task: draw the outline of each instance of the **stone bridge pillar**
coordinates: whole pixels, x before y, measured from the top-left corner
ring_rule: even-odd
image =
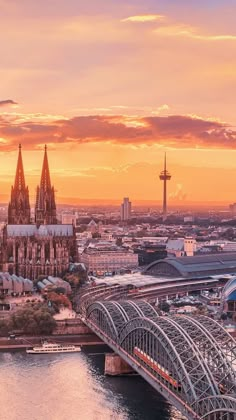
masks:
[[[109,353],[105,354],[105,375],[114,376],[133,373],[134,371],[121,357],[114,353]]]

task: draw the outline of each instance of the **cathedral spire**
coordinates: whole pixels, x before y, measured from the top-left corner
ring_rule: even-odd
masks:
[[[21,144],[19,144],[19,148],[17,165],[15,179],[14,188],[12,185],[11,194],[11,199],[8,208],[8,224],[30,224],[30,211],[29,194],[28,187],[26,187],[25,182],[23,163],[21,149]]]
[[[14,188],[20,190],[25,188],[25,181],[23,165],[21,149],[21,144],[19,144],[19,148],[18,157],[17,167],[16,171]]]
[[[49,167],[47,153],[47,145],[45,145],[44,152],[44,158],[43,163],[41,176],[40,187],[43,191],[47,191],[47,190],[51,189],[51,184]]]
[[[35,215],[35,221],[38,225],[43,224],[57,224],[56,213],[56,208],[54,187],[51,186],[50,174],[48,160],[47,151],[47,147],[45,144],[44,152],[44,156],[41,177],[40,184],[37,188],[36,198]]]

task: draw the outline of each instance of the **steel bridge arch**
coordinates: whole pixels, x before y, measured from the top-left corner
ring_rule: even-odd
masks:
[[[235,419],[236,409],[236,400],[235,395],[228,395],[224,396],[211,396],[207,398],[197,401],[194,405],[194,409],[199,415],[201,419],[207,420],[213,418],[210,416],[217,414],[217,419],[228,419],[224,416],[227,414],[234,414],[233,419]]]
[[[103,318],[107,320],[108,329],[106,328],[106,332],[111,338],[115,340],[118,336],[120,331],[123,327],[128,322],[132,319],[138,317],[143,317],[152,315],[156,317],[158,315],[154,309],[152,308],[150,304],[144,301],[135,302],[131,301],[97,301],[88,306],[87,311],[87,318],[94,318],[96,323],[99,317],[101,322],[101,314],[103,314]],[[98,313],[100,310],[100,316]],[[105,326],[103,322],[103,327]],[[108,333],[110,330],[110,334]]]
[[[108,309],[106,306],[108,302],[107,301],[105,305],[103,302],[93,302],[87,309],[87,313],[86,315],[88,319],[93,321],[101,330],[105,330],[104,332],[115,341],[117,341],[118,335],[118,330],[116,325],[110,312],[111,308]],[[117,312],[117,307],[116,310]]]
[[[189,331],[176,321],[176,317],[172,318],[168,317],[163,321],[170,324],[179,331],[179,334],[182,335],[184,334],[189,342],[190,345],[194,352],[199,363],[202,367],[208,380],[212,385],[212,387],[213,395],[219,393],[219,390],[217,384],[214,377],[207,364],[203,354],[202,353],[199,348],[194,341],[189,333]]]
[[[137,317],[143,316],[140,311],[138,307],[137,308],[137,304],[135,305],[133,301],[128,300],[126,301],[120,301],[120,303],[125,311],[128,317],[128,321],[129,320],[133,319]]]
[[[139,300],[135,301],[131,301],[134,303],[137,305],[138,305],[139,309],[141,310],[144,317],[153,318],[154,316],[154,318],[158,316],[158,314],[154,307],[148,302],[144,300]]]
[[[211,395],[215,395],[218,393],[218,389],[213,377],[207,366],[203,357],[198,348],[185,329],[181,328],[177,323],[175,323],[173,318],[169,317],[159,317],[157,321],[166,333],[171,339],[174,343],[175,347],[178,352],[184,359],[185,364],[188,368],[188,374],[192,379],[195,386],[198,391],[198,398],[202,397],[202,392],[208,394],[209,390]],[[199,388],[199,380],[201,379],[200,383],[203,385],[203,389]],[[184,348],[185,341],[188,347]]]
[[[192,360],[191,347],[186,337],[182,335],[179,341],[179,344],[182,349],[182,352],[179,347],[177,351],[176,343],[173,342],[165,328],[159,317],[154,320],[151,320],[147,318],[137,318],[132,320],[124,327],[119,336],[119,346],[132,356],[134,347],[139,345],[137,338],[146,339],[146,346],[147,348],[140,347],[151,357],[158,362],[162,359],[161,363],[166,359],[164,368],[167,368],[170,372],[175,374],[184,391],[176,394],[179,395],[190,405],[200,398],[206,397],[215,394],[215,390],[210,380],[207,376],[201,363],[198,364],[199,371],[194,373],[195,375],[190,376],[188,369],[188,362]],[[159,347],[164,350],[165,355],[157,359],[157,354],[153,352]],[[190,353],[184,361],[183,358],[183,349],[185,346],[184,355],[186,357],[186,350]],[[148,334],[149,343],[146,338]]]
[[[120,304],[124,309],[129,319],[127,320],[130,320],[137,317],[157,317],[158,315],[154,308],[147,302],[142,300],[138,301],[127,300],[123,301],[119,301]]]
[[[112,302],[117,309],[122,315],[125,322],[128,322],[129,320],[128,314],[126,312],[123,306],[120,301],[112,301]],[[104,304],[107,305],[107,302]]]
[[[236,365],[236,342],[226,330],[217,322],[211,318],[209,318],[205,316],[198,316],[198,319],[200,323],[202,323],[211,335],[213,335],[218,344],[220,345],[222,350],[231,363]]]
[[[204,357],[209,365],[212,373],[220,386],[221,384],[228,393],[236,393],[236,372],[233,367],[231,363],[225,355],[221,347],[215,338],[213,334],[205,327],[204,322],[201,317],[201,323],[199,317],[191,317],[182,315],[180,316],[175,316],[174,320],[186,330],[189,335],[194,341],[198,343],[198,347],[203,351]]]

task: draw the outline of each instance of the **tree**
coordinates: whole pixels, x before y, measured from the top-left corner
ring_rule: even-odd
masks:
[[[27,305],[13,313],[9,321],[9,330],[19,330],[26,334],[38,335],[39,334],[51,334],[56,326],[56,322],[53,317],[54,311],[50,310],[45,304],[39,304],[35,305]]]
[[[88,277],[87,272],[79,263],[79,265],[75,267],[75,268],[72,273],[67,273],[63,276],[63,280],[67,281],[70,285],[71,285],[72,289],[78,290],[82,284],[83,284],[87,281]]]
[[[160,310],[167,313],[170,311],[170,306],[166,301],[162,301],[161,303],[160,301],[159,308]]]
[[[62,306],[66,307],[71,308],[71,303],[67,296],[63,295],[60,294],[60,295],[53,291],[47,294],[47,300],[51,302],[59,308],[61,306]]]
[[[66,295],[66,289],[63,287],[59,286],[55,288],[54,289],[53,291],[58,294],[60,294],[58,295],[62,294]]]
[[[99,232],[95,232],[93,233],[92,234],[92,238],[95,239],[101,238],[101,234]]]
[[[9,326],[7,320],[4,320],[0,319],[0,336],[6,336],[9,332]]]
[[[116,240],[116,245],[120,247],[123,245],[123,242],[121,237],[118,237]]]
[[[196,313],[198,315],[207,315],[208,313],[208,311],[207,306],[203,305],[199,305],[197,310]]]

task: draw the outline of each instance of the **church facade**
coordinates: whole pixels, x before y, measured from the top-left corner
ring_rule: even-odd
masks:
[[[29,190],[25,182],[21,146],[19,146],[18,160],[14,185],[11,190],[11,197],[8,209],[8,223],[3,229],[1,253],[2,267],[2,271],[7,271],[11,274],[15,274],[31,280],[37,279],[41,275],[45,275],[60,276],[60,274],[68,269],[70,262],[76,261],[77,253],[74,226],[69,224],[57,224],[55,194],[54,188],[51,184],[47,152],[47,149],[45,145],[43,164],[40,183],[37,188],[35,208],[35,219],[31,220],[29,197]]]

